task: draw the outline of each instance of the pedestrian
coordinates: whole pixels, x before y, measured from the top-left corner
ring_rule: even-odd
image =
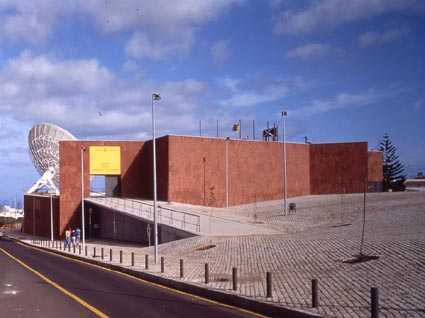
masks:
[[[81,232],[80,228],[77,228],[76,231],[76,244],[79,245],[81,241]]]
[[[71,238],[72,246],[75,246],[76,242],[76,233],[75,229],[71,231]]]
[[[65,238],[64,247],[65,249],[70,246],[71,240],[71,230],[69,227],[69,229],[65,231]]]

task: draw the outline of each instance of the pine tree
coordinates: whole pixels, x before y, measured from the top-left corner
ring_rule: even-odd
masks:
[[[404,174],[404,168],[403,164],[399,161],[399,157],[397,154],[397,149],[392,143],[390,137],[386,132],[383,137],[381,141],[379,146],[379,150],[383,152],[383,179],[384,184],[383,185],[384,191],[388,191],[390,189],[394,191],[399,191],[405,189],[404,184],[406,177]]]

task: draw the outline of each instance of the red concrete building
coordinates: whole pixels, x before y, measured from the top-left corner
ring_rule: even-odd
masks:
[[[284,188],[284,154],[283,143],[277,142],[238,140],[167,135],[157,139],[157,160],[158,200],[216,207],[222,207],[283,198]],[[291,197],[314,194],[353,193],[381,190],[382,178],[382,152],[368,152],[366,141],[349,143],[319,144],[302,144],[286,143],[287,171],[287,195]],[[59,148],[60,196],[53,199],[55,237],[62,236],[66,228],[80,226],[81,196],[81,148],[89,149],[90,146],[119,146],[121,150],[121,175],[117,176],[119,190],[115,195],[125,198],[153,199],[152,174],[152,141],[61,141]],[[50,236],[50,197],[39,195],[25,195],[24,206],[25,210],[24,231],[31,234]],[[90,196],[89,150],[84,152],[84,197]]]

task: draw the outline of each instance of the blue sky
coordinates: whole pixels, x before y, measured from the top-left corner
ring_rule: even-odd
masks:
[[[0,5],[0,100],[1,180],[0,199],[9,200],[32,185],[38,176],[30,160],[27,148],[27,134],[32,125],[42,122],[51,122],[66,128],[80,139],[150,139],[150,97],[153,92],[160,92],[162,99],[157,106],[158,134],[199,134],[199,120],[202,120],[203,134],[214,136],[219,119],[221,136],[233,136],[230,126],[240,118],[243,122],[243,135],[252,135],[251,129],[245,130],[255,118],[258,135],[267,122],[279,124],[281,110],[288,110],[288,133],[290,141],[302,141],[305,135],[313,142],[368,141],[370,148],[374,148],[383,134],[389,132],[410,175],[425,169],[425,57],[425,3],[421,0],[317,0],[313,1],[289,0],[208,0],[168,1],[164,0],[126,1],[63,1],[34,0],[30,1],[2,1]]]

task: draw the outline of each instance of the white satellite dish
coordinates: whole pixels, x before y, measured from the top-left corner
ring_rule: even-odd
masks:
[[[48,187],[50,192],[59,193],[59,141],[66,140],[77,140],[73,135],[61,127],[48,123],[34,125],[29,132],[28,139],[29,148],[32,161],[36,169],[40,173],[41,177],[31,188],[27,193],[33,193],[44,187]]]

